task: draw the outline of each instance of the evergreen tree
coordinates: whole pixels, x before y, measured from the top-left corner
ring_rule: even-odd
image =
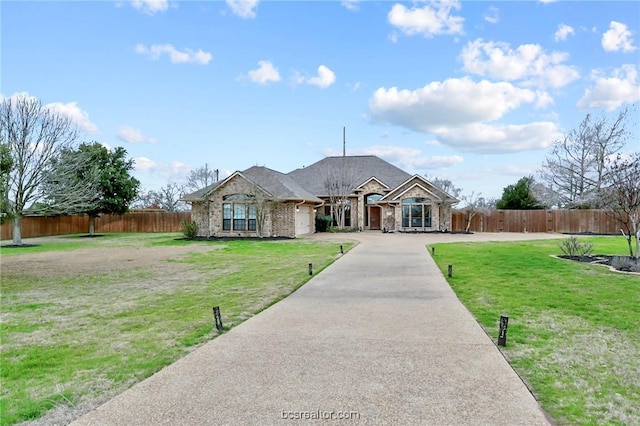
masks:
[[[502,198],[497,202],[496,207],[498,209],[507,209],[520,210],[539,209],[544,208],[533,195],[532,188],[535,182],[532,177],[523,177],[514,185],[510,185],[504,188]]]

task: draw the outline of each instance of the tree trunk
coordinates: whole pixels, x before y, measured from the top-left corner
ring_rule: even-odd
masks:
[[[20,214],[16,214],[12,219],[13,235],[13,244],[16,245],[22,245],[21,228],[21,221],[22,217]]]
[[[639,259],[640,255],[640,230],[638,224],[635,225],[636,231],[635,235],[636,237],[636,249],[635,256],[636,260]]]
[[[95,232],[95,217],[93,216],[89,216],[89,234],[90,236],[94,236]]]

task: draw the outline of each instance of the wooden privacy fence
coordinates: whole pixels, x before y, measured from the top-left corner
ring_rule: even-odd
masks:
[[[600,210],[496,210],[487,215],[479,213],[472,219],[470,231],[475,232],[540,232],[618,234],[620,227],[616,220]],[[95,232],[180,232],[182,220],[191,220],[191,212],[139,211],[133,211],[121,216],[113,215],[103,215],[95,220]],[[89,221],[87,216],[60,216],[58,217],[25,217],[22,221],[22,238],[59,235],[88,233]],[[466,212],[454,211],[452,215],[452,231],[464,231],[466,226]],[[11,223],[7,222],[0,227],[2,240],[12,239]]]
[[[191,212],[170,212],[154,210],[150,211],[133,211],[121,216],[115,215],[102,215],[95,220],[95,232],[99,233],[104,232],[180,232],[182,220],[191,220]],[[89,225],[89,216],[59,216],[57,217],[23,217],[21,233],[23,238],[28,238],[59,235],[88,233]],[[1,240],[12,239],[12,224],[8,222],[1,225]]]
[[[569,233],[619,234],[620,226],[619,222],[602,210],[494,210],[487,215],[479,213],[472,218],[470,231],[475,232],[546,232]],[[452,231],[464,231],[467,223],[467,213],[462,211],[454,211],[452,217]]]

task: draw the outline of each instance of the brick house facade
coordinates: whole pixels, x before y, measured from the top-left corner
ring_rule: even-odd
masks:
[[[263,167],[253,167],[241,172],[236,172],[224,180],[181,198],[192,205],[192,218],[198,224],[198,236],[209,237],[238,236],[243,237],[277,236],[292,237],[315,232],[315,215],[320,214],[331,214],[337,219],[342,215],[342,226],[359,230],[375,230],[407,232],[421,232],[449,230],[451,225],[451,206],[459,201],[418,175],[411,175],[375,156],[347,156],[341,157],[328,157],[314,164],[285,174]],[[338,209],[344,213],[338,215]]]

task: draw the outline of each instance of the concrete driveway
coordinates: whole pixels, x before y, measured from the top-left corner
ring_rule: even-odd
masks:
[[[551,234],[475,234],[471,235],[358,233],[345,235],[320,234],[310,238],[356,239],[361,243],[289,297],[207,344],[77,420],[75,425],[182,425],[313,424],[334,421],[363,424],[423,425],[543,425],[549,423],[536,401],[493,343],[454,294],[426,250],[425,244],[443,241],[517,240],[559,237]]]

